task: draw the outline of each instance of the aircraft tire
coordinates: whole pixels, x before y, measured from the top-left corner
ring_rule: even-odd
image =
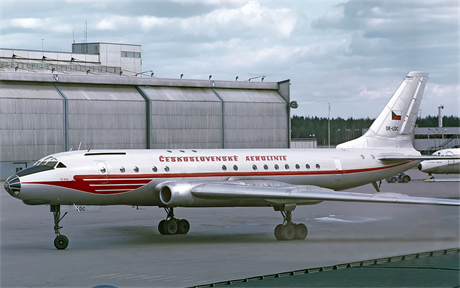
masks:
[[[281,236],[283,240],[293,240],[295,236],[295,230],[293,225],[283,225],[281,229]]]
[[[164,229],[165,227],[165,234],[168,235],[173,235],[177,233],[178,228],[177,221],[174,219],[172,219],[165,222],[165,224]]]
[[[299,223],[301,224],[296,224],[294,228],[295,228],[295,239],[299,240],[303,240],[307,237],[308,233],[308,230],[305,224]]]
[[[190,228],[190,223],[185,219],[180,219],[182,220],[178,220],[177,225],[177,234],[187,234],[189,232]]]
[[[161,235],[165,235],[166,234],[165,229],[165,224],[166,220],[162,220],[159,222],[158,229],[158,230]]]
[[[56,237],[54,241],[54,246],[59,250],[61,250],[66,249],[69,243],[69,241],[67,237],[63,235],[60,235]]]
[[[279,241],[284,240],[281,235],[281,230],[283,226],[284,225],[280,224],[276,226],[274,232],[275,238]]]

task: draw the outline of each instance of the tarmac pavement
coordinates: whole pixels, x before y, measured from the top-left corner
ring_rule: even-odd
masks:
[[[103,206],[100,213],[79,213],[75,211],[68,214],[60,224],[65,227],[60,232],[69,238],[70,243],[66,250],[56,250],[53,245],[54,235],[52,214],[47,206],[28,206],[8,194],[1,183],[0,199],[1,235],[1,274],[0,287],[90,287],[97,284],[108,283],[121,287],[183,287],[295,270],[384,257],[459,247],[459,207],[333,202],[324,202],[318,205],[297,207],[293,213],[293,222],[306,224],[310,232],[305,241],[276,241],[272,232],[276,225],[282,222],[282,215],[270,208],[179,208],[175,210],[177,218],[187,218],[192,225],[188,235],[161,236],[156,225],[166,215],[163,209],[156,207]],[[460,198],[460,182],[446,182],[430,183],[422,181],[428,175],[413,169],[407,172],[414,180],[407,184],[400,183],[392,184],[382,182],[381,191],[403,193],[412,196],[451,198]],[[348,190],[358,192],[375,193],[371,184]]]

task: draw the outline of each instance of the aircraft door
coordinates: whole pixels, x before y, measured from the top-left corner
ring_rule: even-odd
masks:
[[[109,182],[108,169],[107,164],[104,162],[99,162],[97,163],[99,174],[99,180],[100,184],[106,184]]]
[[[451,156],[453,156],[453,152],[452,151],[448,151],[447,150],[446,155]],[[453,165],[454,164],[454,160],[448,160],[448,165]]]

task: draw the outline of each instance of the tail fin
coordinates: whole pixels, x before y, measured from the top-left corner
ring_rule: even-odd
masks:
[[[413,148],[412,139],[412,134],[422,98],[427,79],[428,73],[422,72],[413,72],[408,74],[400,86],[366,133],[358,138],[338,145],[337,148]]]

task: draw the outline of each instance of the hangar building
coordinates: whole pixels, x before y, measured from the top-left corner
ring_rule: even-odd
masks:
[[[203,148],[287,148],[290,144],[289,80],[278,82],[261,82],[175,79],[145,77],[98,76],[71,74],[10,72],[4,70],[0,75],[0,179],[5,179],[14,172],[32,165],[34,161],[52,153],[80,149],[156,149],[181,148],[186,149]]]

